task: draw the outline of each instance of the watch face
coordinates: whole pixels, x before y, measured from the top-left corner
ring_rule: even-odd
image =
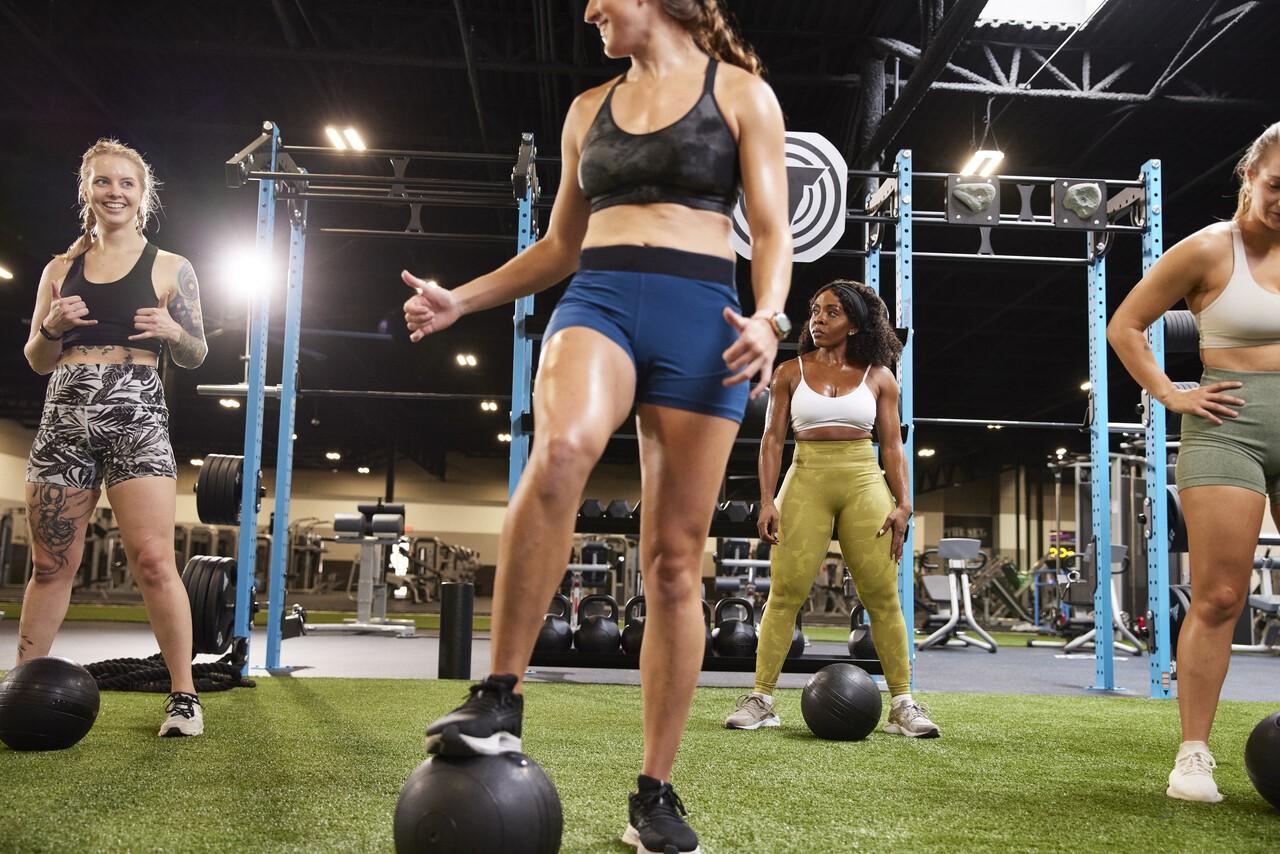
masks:
[[[792,330],[792,324],[786,314],[779,312],[773,316],[774,322],[783,338],[789,336]]]

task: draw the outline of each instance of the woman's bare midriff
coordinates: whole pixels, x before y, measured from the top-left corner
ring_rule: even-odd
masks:
[[[74,345],[63,351],[57,363],[59,365],[82,364],[130,364],[154,367],[158,365],[158,355],[152,351],[115,345],[96,345],[92,346]]]
[[[868,432],[846,427],[817,427],[799,431],[795,436],[795,441],[850,441],[870,439],[872,435]]]
[[[1280,372],[1280,343],[1251,347],[1213,348],[1200,349],[1202,362],[1207,368],[1217,368],[1225,370],[1253,372]]]
[[[716,212],[689,208],[679,204],[661,203],[648,205],[620,205],[603,209],[590,215],[581,248],[623,245],[662,247],[731,259],[735,256],[729,244],[730,218]]]

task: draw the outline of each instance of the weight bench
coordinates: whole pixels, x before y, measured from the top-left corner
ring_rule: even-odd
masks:
[[[998,652],[998,644],[974,619],[969,573],[981,570],[988,563],[988,556],[980,550],[980,540],[968,538],[943,538],[936,550],[927,550],[921,556],[921,565],[927,569],[941,568],[938,564],[929,562],[927,555],[934,553],[946,563],[946,577],[939,575],[922,575],[921,581],[927,596],[939,605],[939,610],[926,621],[925,630],[938,626],[935,631],[916,645],[921,651],[935,646],[951,645],[953,641],[965,646],[975,646],[994,654]],[[975,632],[979,638],[966,634],[967,629]],[[941,604],[946,601],[950,606],[944,610]]]

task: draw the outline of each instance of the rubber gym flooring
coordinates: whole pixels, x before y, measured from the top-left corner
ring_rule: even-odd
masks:
[[[1213,736],[1225,804],[1210,806],[1170,801],[1162,783],[1177,742],[1175,703],[1087,695],[1081,688],[1092,681],[1093,659],[1057,659],[1053,651],[1008,647],[995,656],[976,650],[939,650],[919,654],[919,693],[945,732],[939,741],[911,741],[878,733],[859,743],[820,742],[809,734],[799,713],[799,691],[779,692],[782,728],[751,733],[724,731],[721,722],[750,681],[749,674],[704,674],[674,779],[707,852],[919,851],[924,852],[1119,850],[1274,852],[1280,849],[1280,819],[1250,787],[1241,764],[1243,743],[1254,723],[1280,706],[1280,660],[1236,655]],[[255,675],[258,687],[206,695],[208,734],[198,740],[157,739],[161,697],[105,692],[99,721],[83,742],[63,753],[19,754],[0,747],[0,851],[391,851],[391,816],[401,783],[421,758],[421,729],[432,716],[456,704],[465,692],[462,683],[433,680],[436,640],[327,635],[286,641],[283,656],[298,678]],[[565,808],[564,852],[629,852],[616,838],[625,823],[625,792],[640,760],[640,695],[634,671],[539,672],[529,687],[525,747],[555,781]],[[155,644],[145,624],[70,622],[63,627],[53,652],[83,661],[153,653]],[[1146,661],[1117,662],[1122,685],[1145,693]],[[0,670],[12,666],[17,622],[0,620]],[[476,640],[474,673],[483,673],[486,642]],[[804,675],[788,675],[784,687],[803,685]]]

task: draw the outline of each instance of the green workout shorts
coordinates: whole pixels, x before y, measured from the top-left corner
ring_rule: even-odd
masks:
[[[1243,386],[1227,393],[1245,400],[1247,404],[1238,408],[1238,418],[1224,417],[1220,426],[1200,416],[1182,415],[1181,444],[1177,460],[1176,481],[1180,490],[1203,485],[1239,486],[1268,496],[1271,503],[1280,503],[1280,372],[1251,372],[1206,368],[1200,382],[1202,386],[1218,382],[1239,381]]]

